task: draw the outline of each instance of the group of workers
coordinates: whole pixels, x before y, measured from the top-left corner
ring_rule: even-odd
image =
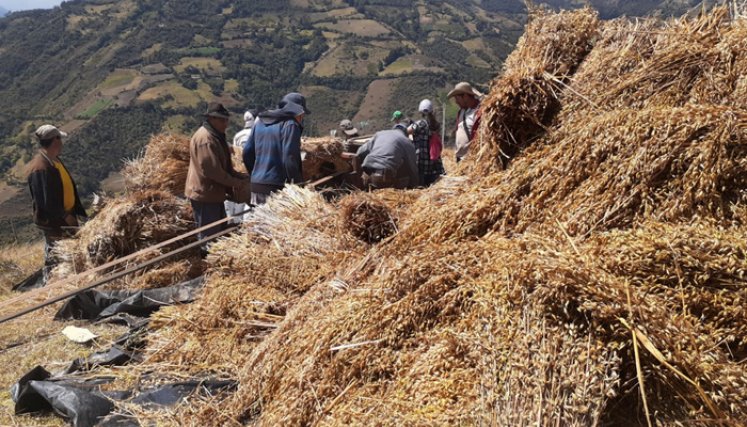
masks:
[[[443,145],[439,132],[440,124],[435,116],[433,103],[427,99],[420,101],[418,109],[421,116],[418,120],[410,121],[405,118],[401,111],[395,111],[392,115],[393,129],[380,131],[358,149],[352,157],[354,168],[361,170],[365,189],[394,188],[413,188],[419,186],[429,186],[445,173],[441,156]],[[460,82],[448,93],[447,98],[453,98],[460,108],[457,117],[455,136],[456,148],[456,162],[460,161],[467,155],[469,147],[476,134],[480,118],[479,105],[483,95],[466,82]],[[358,136],[358,131],[349,120],[344,120],[339,124],[345,138],[353,138]]]
[[[204,116],[205,121],[190,139],[190,159],[184,194],[189,199],[197,226],[202,229],[198,236],[201,240],[222,230],[226,225],[207,226],[227,217],[227,212],[234,216],[247,211],[249,205],[265,204],[269,196],[289,183],[302,184],[301,136],[305,116],[310,114],[303,95],[293,92],[284,96],[276,108],[255,115],[248,111],[244,116],[244,129],[237,133],[229,145],[226,134],[230,117],[229,111],[221,103],[210,103]],[[366,189],[393,188],[411,188],[430,185],[445,173],[441,157],[442,144],[438,133],[440,125],[435,117],[432,101],[425,99],[418,105],[421,118],[407,125],[400,111],[393,113],[394,128],[376,132],[371,139],[347,155],[356,171],[360,172]],[[39,152],[28,165],[28,183],[31,195],[34,222],[43,232],[45,239],[45,282],[55,262],[50,252],[57,241],[66,236],[66,229],[76,229],[79,218],[87,218],[73,179],[59,157],[67,134],[50,124],[39,126],[35,133],[40,145]],[[465,158],[480,121],[479,105],[482,95],[467,82],[458,83],[448,94],[460,108],[457,118],[455,138],[457,162]],[[232,164],[232,146],[240,149],[247,174],[236,171]],[[349,119],[339,123],[345,140],[358,137],[358,131]]]

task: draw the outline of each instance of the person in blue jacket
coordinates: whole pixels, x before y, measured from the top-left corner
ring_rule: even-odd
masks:
[[[310,113],[306,107],[306,101],[302,94],[296,93],[288,93],[281,102],[278,109],[266,111],[260,114],[253,131],[243,148],[243,160],[247,170],[251,175],[251,204],[256,205],[264,204],[272,193],[282,189],[286,183],[294,183],[298,184],[302,182],[301,143],[301,134],[303,130],[303,120],[305,115]]]

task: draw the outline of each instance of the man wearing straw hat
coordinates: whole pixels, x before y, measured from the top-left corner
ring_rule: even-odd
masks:
[[[306,107],[305,97],[299,93],[292,92],[286,95],[279,104],[279,108],[261,113],[252,133],[243,150],[243,159],[246,169],[251,173],[251,204],[260,205],[265,203],[271,194],[282,189],[286,183],[299,183],[303,182],[301,152],[301,136],[303,129],[303,122],[305,115],[311,113]]]
[[[476,135],[480,120],[480,111],[479,107],[483,94],[472,87],[470,83],[466,82],[460,82],[447,95],[448,98],[453,98],[460,108],[457,117],[457,127],[455,139],[456,143],[456,161],[459,162],[467,155],[469,148]]]
[[[227,142],[225,133],[229,122],[229,112],[221,103],[213,102],[208,105],[204,124],[193,135],[190,142],[190,160],[185,189],[185,195],[190,201],[197,226],[201,227],[225,218],[226,214],[224,203],[228,196],[233,194],[235,188],[246,188],[248,177],[234,170],[231,161],[231,152]],[[219,232],[226,226],[222,224],[208,229],[199,233],[198,237],[202,239]],[[207,245],[202,245],[203,255],[206,254]]]
[[[56,243],[65,236],[64,227],[76,227],[78,223],[78,217],[86,218],[87,214],[81,203],[74,181],[59,157],[63,148],[63,140],[68,135],[52,125],[46,124],[41,126],[35,131],[35,135],[41,147],[38,153],[29,163],[27,179],[32,199],[33,221],[43,232],[45,239],[45,259],[43,271],[44,282],[46,283],[50,272],[57,262],[51,252]]]

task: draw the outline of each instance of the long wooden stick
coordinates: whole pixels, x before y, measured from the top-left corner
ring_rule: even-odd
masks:
[[[114,267],[138,257],[197,234],[218,225],[223,224],[250,211],[246,210],[233,216],[229,216],[225,218],[206,225],[182,234],[155,245],[144,248],[134,253],[111,261],[94,268],[75,274],[60,281],[54,283],[50,286],[47,286],[30,291],[16,297],[5,300],[0,303],[0,313],[4,309],[17,304],[18,302],[25,301],[37,295],[47,293],[55,289],[74,282],[95,273]]]
[[[140,270],[169,258],[180,253],[227,234],[237,229],[240,226],[233,226],[200,240],[181,247],[142,263],[128,268],[122,271],[106,276],[83,287],[49,299],[41,303],[4,317],[0,319],[0,324],[7,322],[55,303],[110,282],[126,275]]]

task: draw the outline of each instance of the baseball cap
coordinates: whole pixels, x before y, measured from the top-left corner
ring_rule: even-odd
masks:
[[[432,113],[433,111],[433,105],[431,101],[427,99],[424,99],[420,102],[419,107],[419,111],[422,113]]]
[[[394,121],[402,119],[403,115],[404,114],[400,111],[398,110],[393,112],[391,120]]]
[[[52,139],[56,137],[67,138],[68,134],[59,130],[58,128],[50,124],[46,124],[41,126],[35,131],[35,135],[39,141]]]

